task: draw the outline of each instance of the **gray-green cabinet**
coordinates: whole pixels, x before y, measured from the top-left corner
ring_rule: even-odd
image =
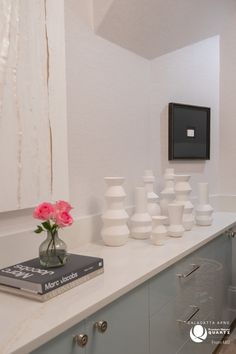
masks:
[[[227,235],[223,234],[191,254],[176,263],[146,282],[97,312],[77,325],[63,333],[33,352],[35,354],[160,354],[180,354],[199,353],[199,343],[194,343],[190,338],[190,330],[197,321],[232,321],[227,305],[227,293],[231,280],[231,255],[232,249],[231,240]],[[211,354],[215,347],[209,340],[205,340],[200,349],[202,354]]]
[[[32,353],[36,354],[122,354],[149,354],[149,324],[148,301],[148,288],[145,283],[115,301],[111,304],[100,310],[77,326],[75,326],[39,348]],[[82,342],[85,338],[87,341]],[[80,346],[84,344],[84,348]]]
[[[196,324],[205,322],[212,323],[219,321],[232,321],[227,305],[227,292],[231,282],[231,239],[224,234],[209,243],[150,280],[149,284],[150,290],[150,354],[170,354],[179,353],[183,354],[196,353],[209,354],[213,352],[215,348],[211,338],[208,338],[201,343],[195,343],[190,338],[190,330]]]

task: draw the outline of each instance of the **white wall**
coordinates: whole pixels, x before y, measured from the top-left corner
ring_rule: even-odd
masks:
[[[151,62],[151,95],[150,108],[151,124],[150,131],[151,153],[151,165],[155,170],[157,175],[161,178],[166,167],[173,167],[176,173],[186,173],[192,175],[191,184],[193,188],[193,195],[196,195],[196,184],[200,181],[209,181],[211,194],[217,193],[218,183],[218,174],[219,152],[218,148],[219,130],[219,37],[213,37],[157,58]],[[211,157],[210,161],[200,162],[202,161],[168,162],[168,102],[174,102],[205,106],[211,107]]]
[[[231,20],[226,25],[220,37],[220,113],[220,179],[221,177],[220,190],[220,194],[236,194],[236,118],[236,41],[236,14],[233,14]]]
[[[219,168],[220,178],[220,194],[227,196],[228,195],[234,195],[234,198],[230,198],[224,197],[228,200],[233,200],[233,205],[227,204],[224,210],[235,211],[236,209],[235,197],[236,193],[236,115],[236,110],[235,106],[236,100],[236,92],[235,88],[236,84],[236,14],[234,13],[231,20],[225,26],[220,37],[220,164]],[[232,284],[236,287],[236,239],[233,240],[232,267]]]
[[[122,175],[126,178],[125,187],[127,194],[126,205],[133,204],[132,197],[134,186],[142,184],[142,178],[144,168],[149,168],[148,140],[149,122],[149,81],[150,67],[148,61],[95,35],[89,25],[91,14],[90,4],[85,0],[70,0],[65,2],[66,65],[67,81],[67,96],[69,139],[69,166],[71,201],[79,215],[95,214],[102,211],[104,207],[104,176]],[[87,5],[87,16],[84,15]]]

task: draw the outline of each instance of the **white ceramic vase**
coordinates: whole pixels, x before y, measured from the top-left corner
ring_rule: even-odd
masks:
[[[154,191],[154,186],[155,178],[153,173],[152,170],[145,170],[144,173],[143,179],[145,190],[146,188],[147,196],[147,209],[148,213],[152,216],[159,215],[161,214],[161,210],[159,205],[158,202],[159,197],[158,196]]]
[[[168,235],[172,237],[179,237],[183,236],[185,229],[182,224],[183,219],[184,205],[182,204],[178,204],[174,203],[168,205],[169,223],[170,224],[168,228]]]
[[[160,216],[153,216],[152,219],[152,229],[151,238],[152,242],[156,245],[163,245],[168,234],[168,232],[166,226],[165,227],[164,222],[166,222],[167,216],[162,216],[158,215]]]
[[[165,184],[164,188],[161,192],[160,194],[161,196],[160,203],[161,215],[166,216],[167,216],[167,218],[164,222],[167,226],[169,222],[168,219],[168,205],[173,202],[175,198],[174,183],[174,169],[172,168],[167,168],[165,171],[164,178]]]
[[[106,200],[107,204],[107,209],[102,216],[103,223],[103,227],[101,232],[102,238],[105,244],[109,246],[120,246],[125,244],[128,239],[130,233],[127,225],[128,215],[124,207],[124,202],[126,195],[124,189],[122,185],[124,181],[124,177],[104,177],[105,181],[107,185],[107,189],[105,195]]]
[[[195,211],[195,216],[196,224],[202,226],[207,226],[211,225],[213,220],[212,216],[213,210],[212,206],[209,203],[209,192],[208,188],[209,188],[207,181],[206,183],[198,183],[198,204]]]
[[[135,190],[135,212],[132,216],[130,220],[131,224],[131,236],[136,239],[145,239],[149,238],[151,233],[152,227],[152,220],[150,215],[147,211],[147,196],[146,189],[143,187],[137,187]]]
[[[176,196],[175,203],[184,205],[183,220],[183,225],[186,231],[187,230],[191,230],[194,224],[193,205],[189,198],[192,189],[189,183],[190,177],[190,175],[175,175],[175,194]]]

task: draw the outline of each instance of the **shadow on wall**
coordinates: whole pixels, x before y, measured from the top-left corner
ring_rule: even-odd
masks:
[[[184,174],[186,173],[189,174],[189,173],[198,174],[204,173],[205,166],[205,162],[203,161],[195,160],[197,161],[192,160],[191,162],[186,160],[186,161],[182,160],[168,161],[168,105],[166,105],[164,109],[161,111],[160,118],[160,141],[161,163],[161,172],[160,170],[161,175],[163,175],[166,168],[171,167],[169,168],[174,168],[176,174]]]

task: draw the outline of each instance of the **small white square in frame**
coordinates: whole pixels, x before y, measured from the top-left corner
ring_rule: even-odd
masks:
[[[193,129],[187,129],[187,137],[195,137],[195,130]]]

